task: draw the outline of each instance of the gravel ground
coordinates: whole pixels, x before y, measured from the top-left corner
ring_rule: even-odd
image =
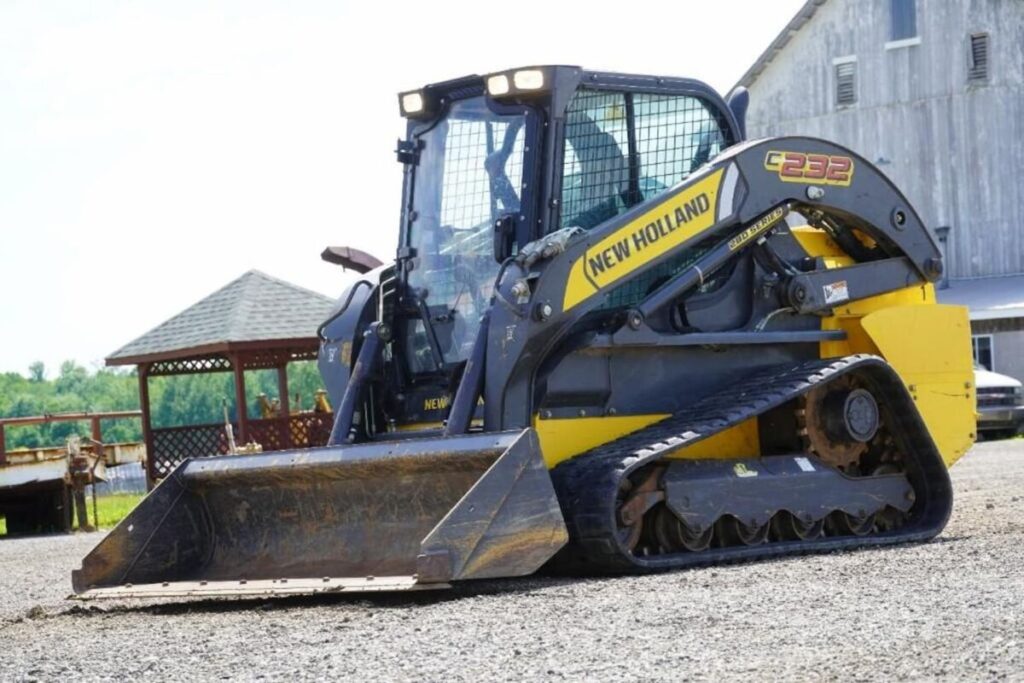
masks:
[[[917,679],[1024,680],[1024,440],[980,444],[952,471],[957,497],[953,519],[939,539],[927,544],[678,572],[654,576],[577,580],[544,578],[474,584],[451,591],[401,596],[295,598],[224,602],[81,604],[66,601],[70,570],[100,537],[87,535],[0,542],[0,680],[154,677],[160,679],[348,678],[397,680],[672,679],[874,680]]]

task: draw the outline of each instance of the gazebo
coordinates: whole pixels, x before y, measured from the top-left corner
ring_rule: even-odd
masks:
[[[287,367],[289,362],[316,359],[319,344],[316,334],[317,327],[330,315],[334,302],[330,298],[253,269],[118,350],[106,358],[107,365],[137,365],[143,434],[147,452],[147,476],[151,484],[170,473],[183,459],[227,453],[229,447],[224,423],[153,427],[148,382],[153,377],[230,371],[234,376],[236,418],[232,423],[237,444],[258,443],[264,451],[326,444],[332,425],[332,415],[322,409],[295,413],[290,410]],[[276,369],[280,405],[275,416],[256,419],[249,418],[245,387],[245,370]]]

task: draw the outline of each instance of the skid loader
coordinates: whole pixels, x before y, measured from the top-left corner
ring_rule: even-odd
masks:
[[[974,390],[966,310],[936,304],[933,283],[943,275],[942,257],[930,232],[899,190],[872,163],[839,145],[806,136],[745,140],[746,91],[735,90],[727,100],[695,80],[592,72],[569,66],[541,66],[446,81],[398,96],[408,133],[396,149],[404,174],[398,255],[384,265],[356,250],[334,249],[332,258],[361,272],[320,329],[320,370],[336,410],[329,445],[322,448],[186,460],[86,557],[73,576],[74,591],[85,597],[232,595],[431,588],[459,580],[527,575],[542,569],[590,574],[639,572],[930,539],[943,529],[953,504],[948,470],[974,440]]]

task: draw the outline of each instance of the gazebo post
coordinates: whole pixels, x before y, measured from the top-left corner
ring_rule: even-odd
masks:
[[[290,416],[290,406],[287,367],[286,362],[277,368],[277,378],[281,415],[286,418]]]
[[[137,372],[139,383],[140,406],[142,413],[142,432],[146,455],[146,466],[147,488],[152,488],[155,481],[155,457],[151,426],[151,412],[148,379],[150,367],[150,363],[140,363],[137,367]]]
[[[249,430],[247,404],[245,390],[244,368],[240,354],[232,354],[230,358],[233,370],[236,396],[236,407],[239,425],[239,441],[243,444],[249,443]]]
[[[292,433],[290,418],[290,412],[289,393],[287,373],[287,361],[285,361],[277,367],[277,379],[281,420],[278,423],[283,443],[287,443],[289,447],[295,447],[295,440]]]

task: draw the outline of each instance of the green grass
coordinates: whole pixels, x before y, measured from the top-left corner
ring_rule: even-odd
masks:
[[[113,494],[97,498],[97,511],[99,518],[99,525],[103,530],[112,528],[131,512],[144,496],[140,494]],[[87,495],[87,505],[90,523],[94,523],[92,500],[91,495]],[[0,516],[0,535],[7,535],[6,520]]]
[[[97,499],[97,508],[100,528],[105,529],[112,528],[132,511],[144,496],[140,494],[112,494]],[[90,498],[89,502],[90,521],[92,521],[92,504]]]

